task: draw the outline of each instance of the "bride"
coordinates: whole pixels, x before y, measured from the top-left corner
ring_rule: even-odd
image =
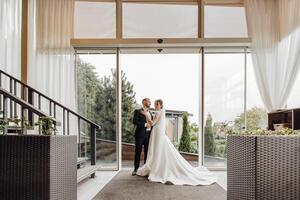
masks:
[[[173,145],[165,133],[165,110],[163,107],[163,100],[155,100],[155,107],[156,113],[153,120],[149,119],[146,113],[142,112],[146,117],[147,120],[153,127],[150,138],[147,157],[147,161],[142,168],[138,169],[137,175],[144,176],[148,176],[149,181],[165,183],[169,182],[175,185],[209,185],[214,183],[218,180],[215,176],[204,167],[198,168],[193,167],[181,156],[177,150]]]

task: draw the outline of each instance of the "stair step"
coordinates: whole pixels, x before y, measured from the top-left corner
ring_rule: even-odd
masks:
[[[88,157],[78,157],[77,160],[77,169],[81,168],[84,164],[85,165],[88,160]]]
[[[91,176],[98,170],[99,166],[93,165],[89,166],[86,166],[83,168],[78,169],[77,172],[77,183],[78,183],[87,178]]]

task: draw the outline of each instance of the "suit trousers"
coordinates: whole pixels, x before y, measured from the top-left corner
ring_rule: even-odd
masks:
[[[146,163],[147,158],[148,148],[150,136],[151,131],[146,131],[146,134],[144,135],[140,135],[135,137],[135,152],[134,169],[136,170],[138,169],[140,164],[140,159],[143,145],[144,147],[144,163]]]

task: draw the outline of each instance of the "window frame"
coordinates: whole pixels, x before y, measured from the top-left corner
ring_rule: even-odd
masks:
[[[198,24],[197,31],[198,33],[197,38],[204,38],[204,34],[205,30],[204,25],[204,8],[206,5],[215,6],[241,7],[244,7],[244,0],[76,0],[74,1],[91,2],[115,2],[116,6],[116,39],[122,39],[123,37],[123,20],[122,16],[123,10],[122,11],[123,6],[123,3],[133,3],[148,4],[146,3],[153,4],[161,4],[188,5],[198,5]]]

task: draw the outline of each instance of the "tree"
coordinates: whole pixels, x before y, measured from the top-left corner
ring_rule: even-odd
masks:
[[[190,127],[192,132],[195,133],[199,132],[199,128],[197,124],[198,123],[192,123]]]
[[[115,140],[116,132],[116,122],[115,124],[116,116],[116,70],[111,70],[111,76],[102,78],[101,83],[103,90],[99,90],[100,92],[97,99],[97,106],[98,116],[98,121],[102,122],[103,126],[103,130],[101,132],[100,138],[112,140]],[[122,88],[121,86],[122,102],[121,104],[122,108],[122,141],[129,143],[134,143],[134,126],[132,122],[134,107],[136,103],[135,97],[135,93],[133,89],[133,85],[127,80],[125,73],[121,70],[121,82]]]
[[[184,112],[182,117],[183,121],[183,129],[180,141],[179,147],[179,151],[188,152],[192,151],[191,150],[191,144],[190,131],[190,127],[188,119],[188,113]]]
[[[79,113],[101,125],[101,130],[97,134],[97,138],[112,140],[116,140],[116,70],[111,70],[111,75],[98,78],[95,72],[95,67],[78,59],[77,68],[78,109]],[[128,81],[124,72],[121,72],[122,96],[122,137],[124,142],[134,143],[134,126],[132,122],[133,113],[136,102],[135,97],[135,93],[133,89],[133,85]]]
[[[267,113],[265,109],[257,107],[254,107],[246,111],[247,123],[247,130],[256,130],[262,128],[266,128],[267,126]],[[245,120],[244,119],[244,113],[242,113],[238,116],[237,116],[234,122],[234,124],[235,128],[239,130],[243,129]]]
[[[80,59],[78,59],[77,64],[77,92],[77,102],[78,112],[86,117],[90,119],[94,119],[95,118],[94,114],[95,114],[94,110],[95,110],[96,103],[95,100],[96,94],[100,88],[99,87],[98,82],[99,82],[96,75],[94,71],[95,67],[89,64],[84,62]]]
[[[136,103],[135,96],[136,93],[134,92],[133,85],[128,81],[124,72],[122,71],[121,73],[122,77],[121,82],[122,80],[122,141],[125,142],[130,143],[134,143],[135,140],[134,135],[134,131],[135,127],[133,123],[133,115]]]
[[[102,89],[99,85],[99,81],[94,71],[95,67],[92,65],[88,63],[84,62],[80,59],[77,60],[76,70],[77,82],[76,80],[77,86],[77,107],[79,114],[83,115],[83,116],[96,122],[98,122],[96,119],[95,112],[97,104],[95,100],[98,92]],[[86,134],[88,134],[90,129],[89,130],[89,126],[87,123],[81,122],[81,131]]]
[[[112,70],[112,75],[108,76],[105,76],[99,80],[103,90],[103,92],[99,93],[97,97],[96,102],[97,105],[95,110],[96,118],[96,122],[100,123],[102,127],[101,126],[101,130],[99,133],[98,137],[102,139],[112,140],[115,141],[116,139],[116,90],[114,78],[114,73]]]
[[[214,155],[216,150],[215,137],[215,135],[213,131],[212,121],[212,117],[210,113],[209,112],[206,120],[205,129],[205,154],[208,155]]]
[[[194,153],[198,153],[198,138],[199,128],[197,124],[196,123],[192,123],[190,127],[190,131],[191,145],[191,151],[189,152]]]

